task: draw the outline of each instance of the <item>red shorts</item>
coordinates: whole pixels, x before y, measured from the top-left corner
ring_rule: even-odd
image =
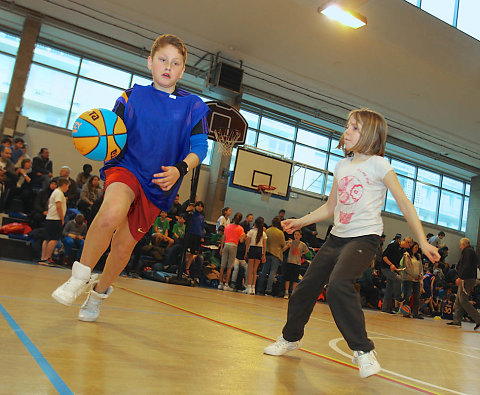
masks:
[[[128,212],[127,217],[130,231],[133,238],[137,241],[143,238],[159,215],[161,210],[152,203],[146,196],[137,178],[127,169],[120,167],[113,167],[105,170],[105,175],[106,179],[105,184],[105,191],[109,185],[116,182],[120,182],[129,186],[136,196]]]

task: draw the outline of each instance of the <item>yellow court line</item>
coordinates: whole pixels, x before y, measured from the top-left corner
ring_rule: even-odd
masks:
[[[207,320],[247,334],[248,334],[267,340],[274,341],[277,340],[252,331],[217,320],[213,318],[179,306],[169,303],[148,295],[114,284],[116,287],[125,291],[165,305],[182,311]],[[426,394],[441,395],[441,393],[432,391],[409,383],[405,381],[382,374],[376,374],[374,375],[380,378]],[[357,366],[326,355],[302,348],[298,350],[306,353],[344,366],[358,370]]]

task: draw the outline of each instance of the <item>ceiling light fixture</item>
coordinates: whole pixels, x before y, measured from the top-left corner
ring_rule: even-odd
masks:
[[[367,18],[360,14],[356,12],[351,11],[347,11],[342,8],[337,4],[333,3],[334,4],[329,4],[325,7],[320,7],[317,11],[323,14],[330,18],[335,20],[349,27],[356,29],[366,25],[367,23]]]

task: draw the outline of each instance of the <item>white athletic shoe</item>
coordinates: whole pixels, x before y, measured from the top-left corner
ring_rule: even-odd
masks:
[[[284,339],[283,336],[280,336],[275,343],[273,343],[268,346],[264,348],[264,353],[270,355],[278,356],[283,355],[288,352],[298,349],[301,345],[301,341],[290,342]]]
[[[53,299],[62,304],[67,306],[71,306],[78,296],[86,291],[98,277],[98,274],[91,275],[91,269],[77,261],[72,265],[72,274],[68,281],[57,288],[52,294]]]
[[[224,288],[224,284],[223,283],[219,283],[218,288],[219,290],[223,290]]]
[[[96,321],[99,315],[101,306],[103,301],[113,292],[113,288],[111,285],[104,294],[97,293],[93,288],[89,292],[86,300],[80,309],[78,317],[79,320],[88,322],[92,322]],[[96,281],[94,285],[97,283]]]
[[[250,292],[250,285],[247,285],[244,291],[241,291],[245,294],[249,294]]]
[[[370,376],[374,375],[380,372],[381,368],[376,358],[376,350],[371,350],[370,352],[354,351],[354,356],[352,361],[358,365],[359,369],[359,374],[361,378],[366,378]]]
[[[224,291],[233,291],[234,289],[227,284],[225,284],[223,288]]]

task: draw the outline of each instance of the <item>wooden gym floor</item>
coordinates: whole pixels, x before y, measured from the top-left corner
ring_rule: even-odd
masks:
[[[327,305],[318,303],[307,327],[302,350],[298,350],[281,357],[264,356],[262,349],[281,333],[286,313],[287,301],[277,298],[254,296],[203,288],[196,288],[123,278],[117,279],[115,292],[105,303],[97,323],[80,322],[76,318],[83,296],[74,306],[67,308],[53,301],[50,296],[53,289],[69,277],[68,270],[11,261],[0,261],[0,394],[229,394],[404,394],[409,393],[474,394],[480,392],[480,377],[478,370],[480,355],[480,334],[473,331],[473,324],[465,324],[460,328],[446,326],[444,321],[406,319],[373,311],[365,311],[369,335],[375,342],[379,360],[384,370],[376,376],[361,380],[351,361],[351,354],[334,323]]]

